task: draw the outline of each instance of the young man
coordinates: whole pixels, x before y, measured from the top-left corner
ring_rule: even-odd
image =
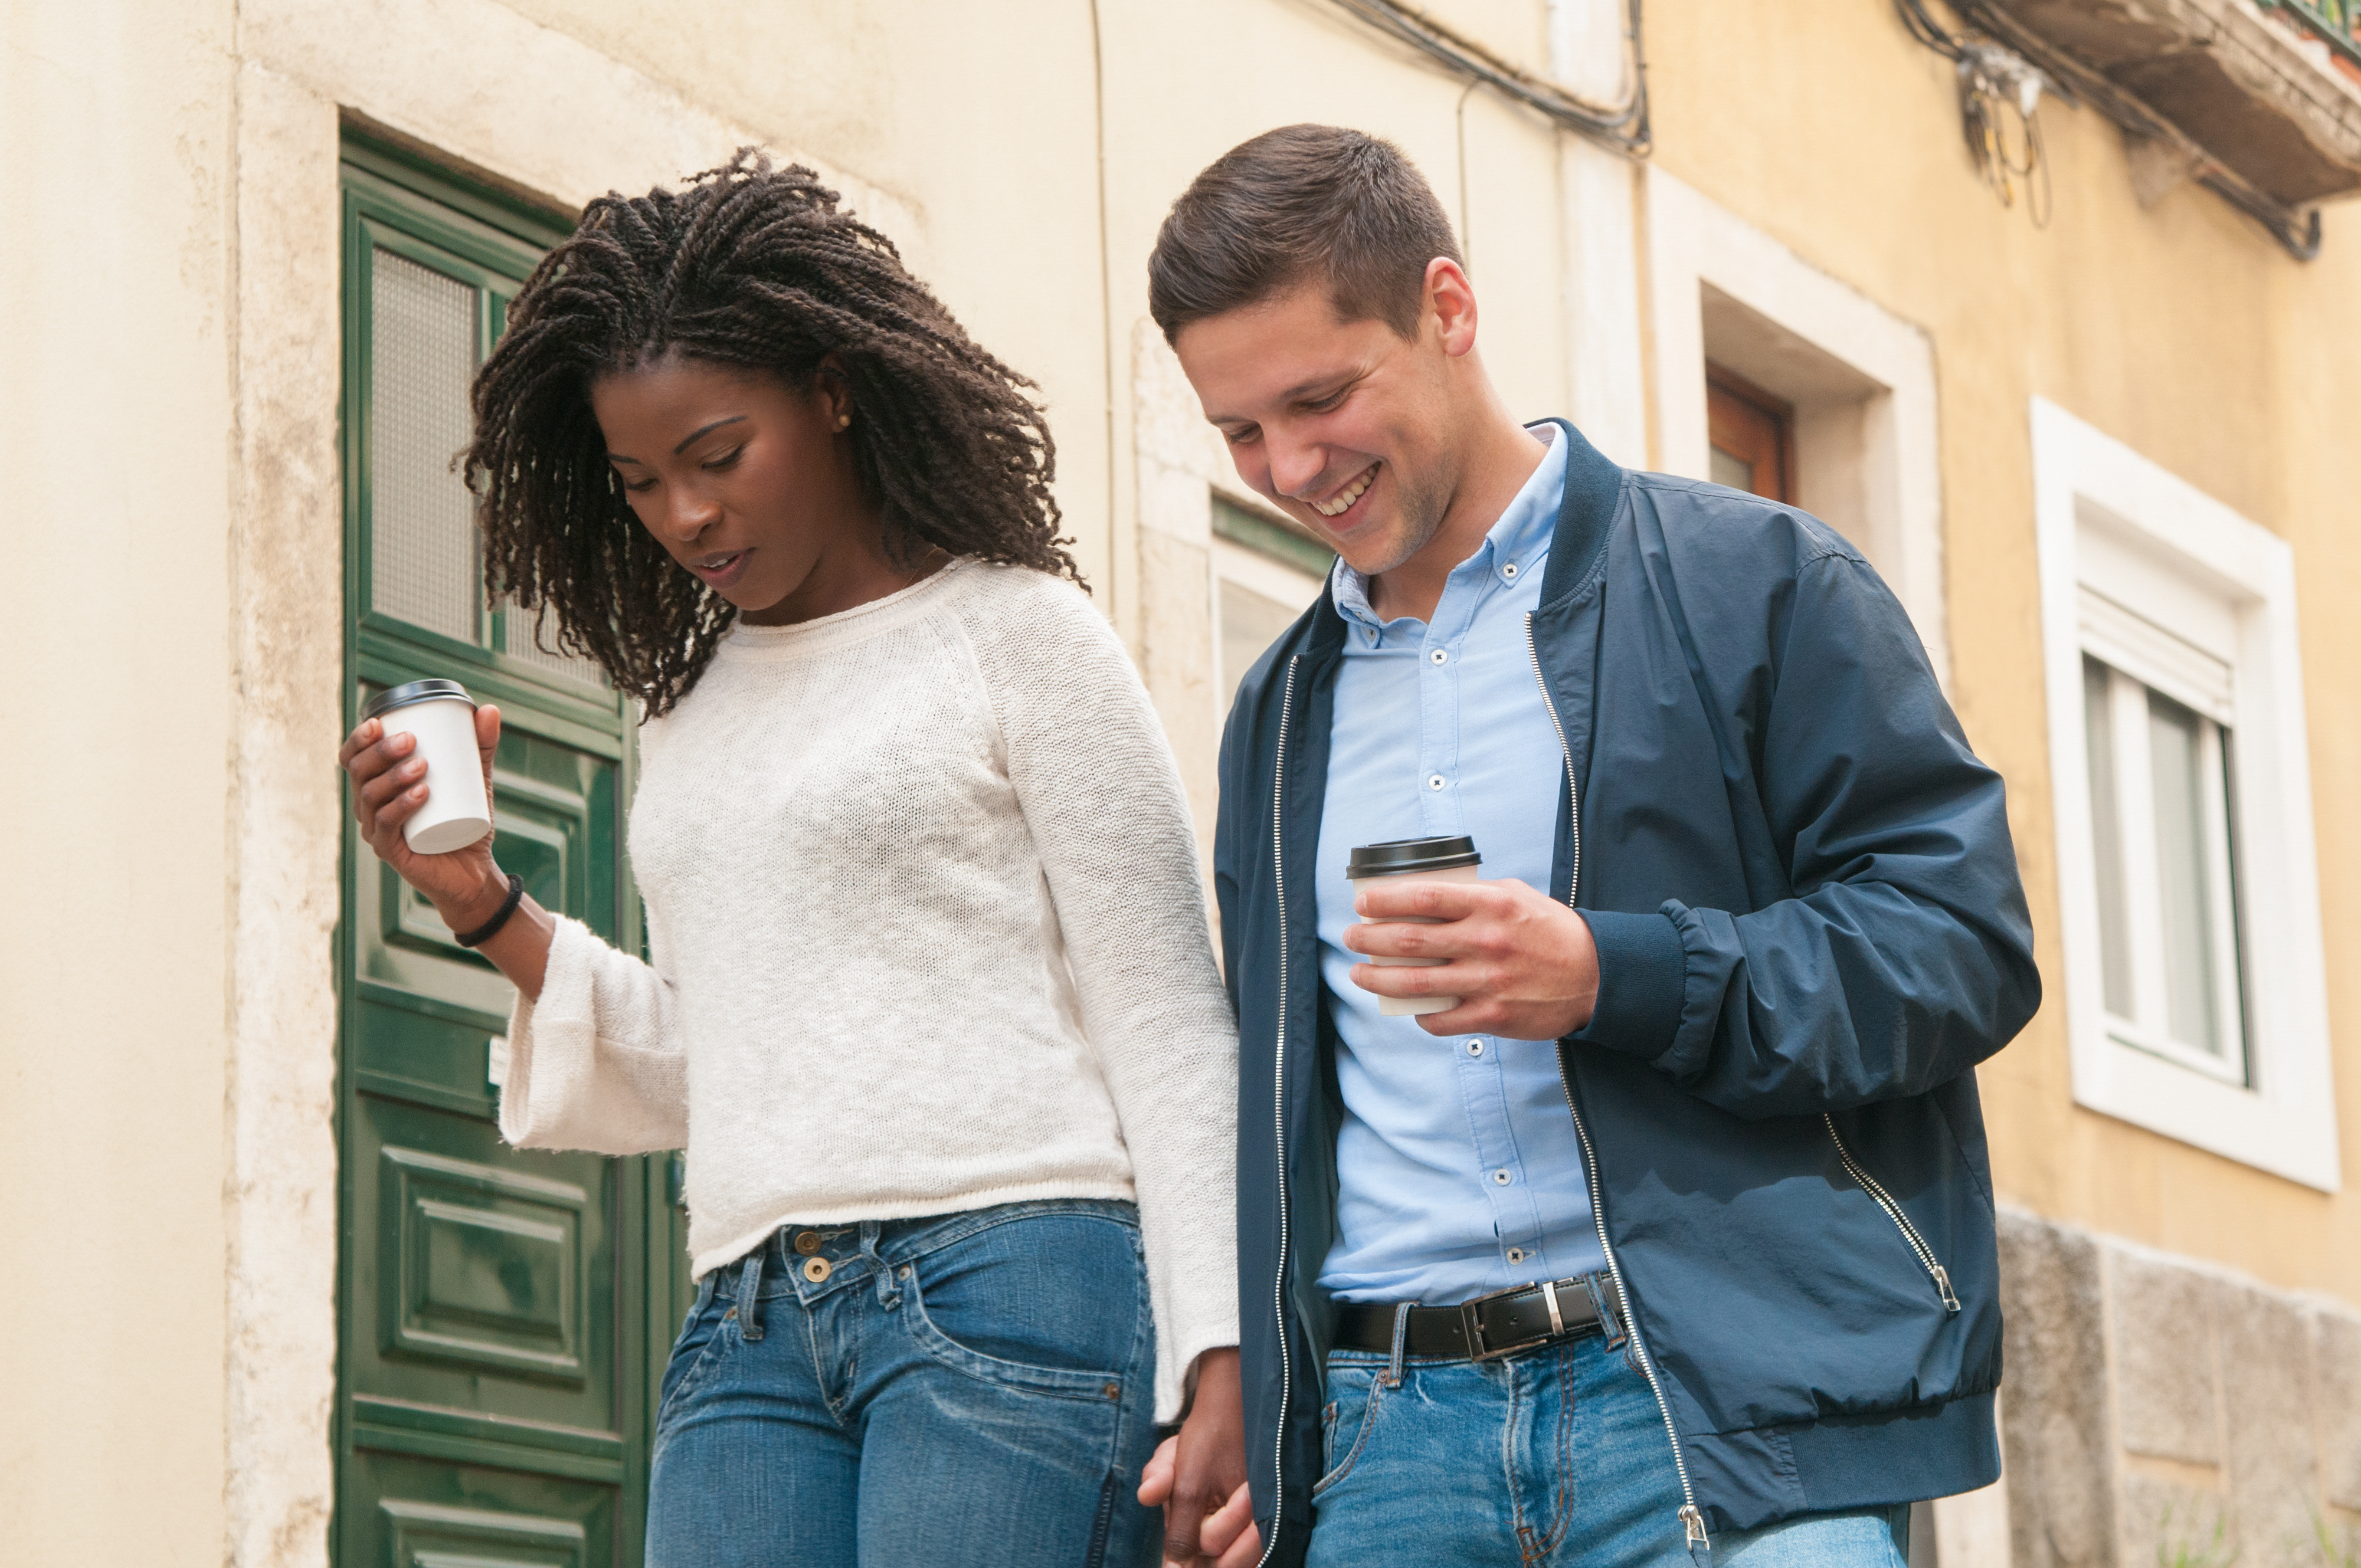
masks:
[[[2001,1340],[1990,1181],[1972,1067],[2010,1040],[2037,1007],[2039,987],[1999,778],[1972,755],[1900,606],[1848,542],[1797,510],[1705,484],[1619,469],[1564,422],[1516,422],[1481,367],[1476,297],[1439,203],[1395,148],[1352,131],[1300,125],[1254,138],[1207,168],[1171,210],[1151,260],[1151,308],[1247,484],[1339,553],[1328,590],[1245,677],[1224,741],[1215,880],[1241,1036],[1239,1233],[1252,1531],[1268,1563],[1901,1564],[1910,1502],[1992,1482]],[[1474,839],[1483,882],[1347,883],[1356,845],[1460,834]],[[1384,998],[1458,997],[1423,1017],[1388,1015]]]

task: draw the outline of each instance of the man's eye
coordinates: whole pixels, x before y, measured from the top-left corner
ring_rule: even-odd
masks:
[[[1224,439],[1231,446],[1247,444],[1260,433],[1257,427],[1248,427],[1242,430],[1224,432]]]
[[[1310,411],[1317,413],[1323,413],[1337,408],[1345,398],[1349,389],[1338,391],[1324,399],[1307,403],[1303,406]]]

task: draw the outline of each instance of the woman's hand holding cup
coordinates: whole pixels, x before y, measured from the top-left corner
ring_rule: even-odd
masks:
[[[429,805],[428,765],[417,733],[388,729],[382,718],[368,718],[346,740],[338,760],[352,780],[354,806],[364,842],[403,880],[426,895],[453,931],[474,930],[495,914],[507,896],[507,883],[493,857],[493,835],[488,831],[461,848],[439,853],[420,853],[410,846],[402,828]],[[475,709],[473,726],[486,799],[490,798],[492,765],[500,730],[499,708],[488,705]]]

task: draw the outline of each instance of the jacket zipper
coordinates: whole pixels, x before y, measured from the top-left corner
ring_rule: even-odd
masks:
[[[1283,853],[1283,792],[1285,751],[1299,655],[1289,656],[1274,767],[1272,845],[1279,914],[1279,1001],[1275,1041],[1274,1102],[1280,1250],[1276,1276],[1275,1305],[1282,1376],[1281,1398],[1275,1431],[1273,1506],[1270,1531],[1257,1568],[1268,1565],[1279,1540],[1283,1523],[1285,1441],[1291,1392],[1291,1370],[1285,1305],[1290,1230],[1284,1128],[1284,1062],[1288,997],[1288,916],[1284,894]]]
[[[1856,1160],[1840,1137],[1831,1114],[1823,1113],[1823,1119],[1832,1142],[1847,1172],[1880,1206],[1895,1225],[1935,1285],[1947,1314],[1957,1314],[1962,1309],[1944,1268],[1927,1242],[1880,1183]]]
[[[1608,1234],[1595,1157],[1586,1124],[1568,1081],[1562,1055],[1558,1068],[1562,1090],[1577,1134],[1598,1237],[1617,1292],[1619,1305],[1640,1366],[1656,1401],[1664,1426],[1684,1501],[1677,1513],[1691,1556],[1701,1547],[1709,1562],[1711,1546],[1666,1398],[1631,1303],[1630,1294]],[[1571,749],[1539,659],[1532,611],[1524,615],[1527,647],[1542,698],[1561,747],[1568,782],[1571,838],[1570,878],[1566,901],[1570,910],[1576,906],[1580,872],[1580,824],[1578,791]]]

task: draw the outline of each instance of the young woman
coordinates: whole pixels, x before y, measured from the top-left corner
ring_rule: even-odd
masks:
[[[972,342],[881,236],[851,217],[808,171],[744,155],[677,192],[600,199],[528,283],[474,389],[475,441],[467,456],[493,592],[552,609],[564,645],[594,660],[646,710],[629,845],[647,905],[651,963],[520,897],[490,839],[448,855],[412,854],[400,830],[426,797],[411,740],[364,722],[343,747],[365,839],[517,986],[501,1131],[514,1145],[627,1153],[686,1146],[697,1299],[665,1372],[652,1466],[651,1568],[1153,1562],[1157,1521],[1133,1497],[1159,1423],[1189,1418],[1149,1496],[1170,1487],[1174,1555],[1191,1557],[1207,1509],[1243,1497],[1234,1261],[1235,1031],[1211,953],[1194,846],[1176,770],[1143,689],[1060,544],[1049,431],[1022,378]],[[477,729],[488,776],[500,718],[483,707]]]

